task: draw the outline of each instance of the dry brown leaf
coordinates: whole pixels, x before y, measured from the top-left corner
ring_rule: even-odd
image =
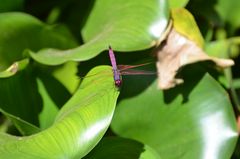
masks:
[[[217,66],[221,68],[225,68],[234,65],[233,61],[229,59],[222,59],[208,56],[205,52],[192,41],[189,40],[185,37],[180,34],[173,28],[172,28],[166,40],[166,44],[165,45],[160,47],[157,51],[158,63],[157,61],[158,79],[158,87],[163,90],[168,89],[174,87],[178,84],[183,83],[183,79],[176,79],[175,76],[180,67],[181,67],[188,64],[193,63],[200,61],[204,61],[209,60],[213,61]]]

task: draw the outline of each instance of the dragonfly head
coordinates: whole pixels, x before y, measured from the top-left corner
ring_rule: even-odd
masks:
[[[122,85],[122,80],[120,79],[116,80],[115,79],[115,84],[118,88],[119,87]]]

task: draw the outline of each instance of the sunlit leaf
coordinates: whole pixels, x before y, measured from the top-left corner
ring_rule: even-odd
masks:
[[[163,0],[159,0],[143,1],[145,0],[133,1],[119,0],[115,1],[109,0],[99,0],[95,1],[94,5],[83,29],[82,34],[85,44],[73,49],[62,51],[54,49],[45,49],[36,53],[32,52],[29,52],[33,59],[41,63],[49,65],[58,65],[70,60],[79,61],[83,61],[87,60],[96,56],[101,52],[107,49],[110,44],[115,50],[120,51],[129,51],[140,50],[148,48],[155,45],[161,37],[162,37],[168,23],[168,18],[169,14],[168,10],[167,1]]]
[[[171,10],[173,22],[174,29],[179,33],[183,35],[188,39],[189,39],[195,43],[200,47],[202,48],[204,44],[204,40],[203,39],[200,31],[196,23],[194,18],[190,12],[187,10],[182,8],[178,9],[173,9]]]
[[[19,137],[11,136],[6,134],[0,133],[0,158],[11,158],[26,159],[41,158],[45,159],[76,158],[81,158],[87,154],[100,140],[103,136],[111,121],[115,107],[116,101],[119,93],[117,88],[115,88],[114,82],[112,76],[103,76],[99,73],[99,77],[96,74],[103,71],[107,71],[111,74],[112,71],[110,67],[106,66],[102,66],[94,69],[88,74],[89,78],[85,78],[78,90],[60,111],[52,126],[39,133],[25,137]],[[91,75],[96,75],[96,76],[90,76]]]
[[[78,67],[77,69],[78,63],[76,62],[71,62],[73,61],[69,62],[68,62],[59,68],[55,69],[52,74],[58,80],[67,88],[70,93],[74,93],[76,90],[79,84],[80,80],[78,73]]]
[[[42,98],[43,106],[43,107],[40,113],[39,114],[39,127],[42,129],[44,129],[48,127],[54,123],[54,120],[59,110],[57,106],[51,98],[48,93],[46,88],[45,87],[43,83],[40,79],[37,79],[38,90]],[[57,89],[56,92],[58,92]]]
[[[133,95],[129,94],[121,100],[117,108],[111,125],[114,132],[121,136],[137,140],[145,144],[147,144],[158,151],[162,158],[173,159],[177,158],[180,159],[229,159],[232,153],[237,140],[237,131],[235,118],[230,101],[228,96],[221,86],[208,74],[201,78],[203,72],[197,72],[193,74],[192,69],[190,71],[192,76],[185,80],[185,84],[177,87],[168,91],[163,92],[156,89],[156,81],[140,93]],[[122,93],[127,92],[136,84],[124,82],[127,86],[125,92],[123,88]],[[143,83],[142,81],[138,80],[138,87],[142,87]],[[136,82],[136,79],[131,82]]]

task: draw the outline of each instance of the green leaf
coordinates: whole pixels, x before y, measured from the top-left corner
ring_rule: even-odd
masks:
[[[58,106],[56,107],[60,108],[70,99],[71,95],[71,94],[63,84],[52,75],[51,68],[52,67],[48,67],[41,69],[35,72],[39,72],[38,73],[37,79],[38,77],[40,79],[42,84],[43,84],[44,88],[43,94],[47,93],[48,98],[53,102],[54,102],[55,106],[52,107]],[[41,88],[42,87],[39,87],[39,92]],[[50,69],[50,72],[47,71],[49,71]]]
[[[196,43],[198,46],[202,48],[204,44],[204,40],[198,27],[194,18],[191,13],[187,10],[183,8],[176,8],[178,9],[173,9],[171,10],[173,22],[174,30],[175,28],[177,32],[185,36],[189,39]]]
[[[238,89],[240,89],[240,78],[236,78],[238,79],[234,79],[233,82],[233,88]]]
[[[48,126],[52,124],[56,115],[58,108],[64,105],[71,95],[63,85],[57,80],[48,73],[43,73],[35,68],[34,72],[29,66],[27,69],[20,71],[12,77],[0,79],[0,108],[6,112],[16,118],[10,118],[18,122],[13,122],[14,124],[23,135],[28,134],[32,134],[35,130],[28,131],[31,127],[27,129],[28,125],[34,125],[43,129],[47,128]],[[25,125],[29,122],[30,124]]]
[[[11,128],[12,124],[11,120],[6,117],[3,117],[3,115],[1,116],[2,120],[0,126],[0,132],[5,133],[6,132]]]
[[[38,90],[41,95],[43,103],[43,108],[41,112],[40,114],[39,112],[39,126],[42,130],[43,129],[47,128],[54,123],[54,120],[59,110],[57,106],[51,98],[46,89],[43,83],[40,79],[37,79],[38,89]],[[56,92],[58,92],[57,89]]]
[[[159,155],[152,149],[148,146],[134,140],[117,137],[104,137],[100,142],[84,159],[108,159],[106,158],[122,159],[161,159]]]
[[[157,150],[162,158],[171,159],[210,159],[229,159],[234,149],[238,136],[235,117],[232,108],[228,95],[218,83],[208,74],[201,78],[203,73],[198,71],[190,76],[185,74],[184,77],[189,77],[188,79],[184,79],[185,84],[168,91],[163,92],[157,89],[156,82],[155,82],[145,89],[138,87],[146,86],[143,81],[135,79],[131,83],[126,80],[124,82],[127,86],[125,91],[123,87],[122,93],[126,93],[135,88],[137,91],[141,90],[141,93],[136,94],[130,93],[121,100],[116,110],[111,126],[114,132],[123,137],[134,139],[148,145]],[[193,73],[191,68],[190,72]]]
[[[169,12],[168,11],[167,0],[154,0],[148,1],[142,0],[136,1],[116,0],[118,1],[106,0],[99,0],[96,1],[90,14],[82,31],[82,35],[85,43],[81,46],[73,49],[62,51],[54,49],[45,49],[40,51],[36,53],[30,52],[32,58],[40,63],[50,65],[56,65],[61,64],[70,60],[79,61],[83,61],[87,60],[96,56],[103,51],[107,49],[110,44],[115,50],[120,51],[129,51],[140,50],[152,47],[156,44],[158,40],[162,37],[166,27],[168,23]]]
[[[17,71],[23,70],[29,63],[29,59],[25,59],[15,62],[5,70],[1,71],[0,74],[0,78],[4,78],[9,77],[17,73]]]
[[[100,140],[103,136],[111,121],[115,107],[116,101],[119,93],[117,88],[115,88],[114,81],[112,75],[112,69],[107,66],[102,66],[94,69],[88,74],[89,77],[84,79],[80,87],[74,95],[61,110],[53,125],[49,128],[39,133],[25,137],[17,137],[1,133],[0,134],[0,158],[7,158],[30,159],[36,158],[49,159],[56,159],[67,158],[72,159],[77,158],[81,158],[87,154]],[[102,76],[101,71],[108,72],[112,76]]]
[[[40,132],[40,129],[34,125],[26,121],[25,121],[18,117],[8,113],[1,109],[0,108],[0,112],[10,119],[12,123],[15,123],[13,124],[17,127],[18,131],[20,131],[21,134],[25,135],[29,135]]]
[[[23,59],[23,53],[25,49],[30,49],[34,51],[44,48],[52,47],[54,48],[65,49],[70,48],[76,46],[76,43],[73,38],[65,27],[61,26],[49,26],[44,24],[37,19],[27,14],[23,13],[11,12],[13,13],[0,13],[0,47],[1,45],[0,52],[0,71],[4,71],[6,69],[15,62]]]
[[[24,0],[1,0],[0,7],[0,12],[6,12],[13,11],[22,10],[23,8]]]
[[[189,1],[190,0],[168,0],[169,2],[170,9],[171,8],[184,8],[187,4]]]
[[[231,31],[233,31],[240,27],[240,20],[238,15],[240,14],[240,1],[230,0],[227,1],[223,0],[218,0],[216,6],[215,5],[216,10],[224,22],[230,24],[231,27]]]
[[[74,93],[76,90],[79,84],[80,80],[78,75],[78,67],[77,69],[78,63],[76,62],[71,61],[66,63],[59,68],[55,69],[52,74],[53,74],[54,77],[65,86],[70,93]]]
[[[38,126],[38,115],[41,110],[42,106],[42,101],[37,89],[37,85],[36,81],[35,76],[31,71],[29,68],[18,72],[17,74],[8,78],[0,78],[0,108],[4,110],[6,112],[10,114],[36,126]],[[28,134],[27,131],[26,134]]]
[[[205,48],[205,50],[209,55],[221,58],[236,58],[239,54],[239,50],[235,48],[238,47],[240,43],[240,37],[230,37],[232,38],[225,39],[214,41],[213,41],[206,43]]]
[[[239,50],[240,38],[238,37],[230,37],[232,38],[218,40],[209,42],[205,44],[205,50],[208,54],[208,55],[220,58],[236,58],[239,54]],[[225,69],[224,72],[224,74],[220,74],[219,77],[219,81],[227,88],[231,88],[232,86],[235,87],[234,84],[231,79],[232,79],[231,74],[232,74],[230,69]]]

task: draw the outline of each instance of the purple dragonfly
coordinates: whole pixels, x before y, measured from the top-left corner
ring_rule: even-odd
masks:
[[[122,83],[122,80],[121,75],[157,75],[155,74],[157,73],[148,71],[134,70],[130,70],[130,69],[146,65],[151,63],[147,63],[136,65],[117,65],[115,56],[113,51],[110,45],[109,47],[109,55],[112,66],[112,70],[113,70],[115,85],[118,87],[120,87]]]

